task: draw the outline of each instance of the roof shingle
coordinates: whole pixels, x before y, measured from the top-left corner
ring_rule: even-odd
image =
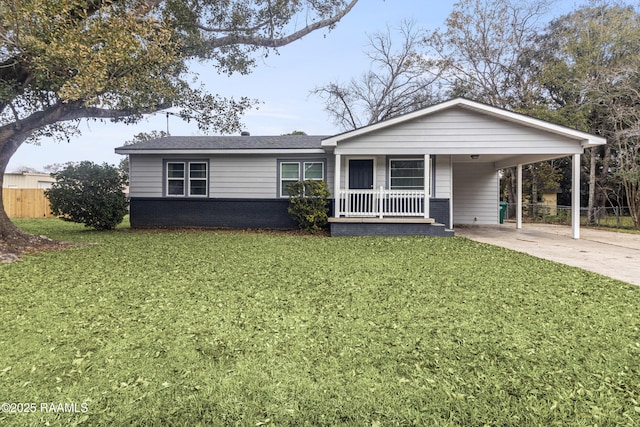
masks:
[[[124,149],[129,150],[174,150],[179,151],[200,150],[234,150],[271,149],[275,150],[282,149],[321,149],[321,141],[325,136],[291,135],[285,136],[171,136],[140,142],[135,144],[118,147],[116,150]]]

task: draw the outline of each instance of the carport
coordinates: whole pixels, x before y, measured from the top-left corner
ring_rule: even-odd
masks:
[[[463,154],[455,154],[455,150],[451,151],[453,191],[452,204],[452,223],[456,225],[465,224],[475,224],[476,217],[464,216],[465,211],[472,212],[470,207],[490,200],[491,182],[497,183],[495,199],[489,202],[498,212],[498,197],[499,187],[498,172],[503,169],[515,167],[517,176],[517,200],[516,229],[522,230],[523,166],[544,161],[567,157],[572,158],[571,236],[575,239],[580,239],[580,193],[581,181],[580,176],[581,156],[585,149],[606,144],[604,138],[516,113],[481,104],[465,102],[464,109],[494,118],[494,125],[488,129],[491,133],[474,135]],[[441,153],[447,153],[446,147]]]

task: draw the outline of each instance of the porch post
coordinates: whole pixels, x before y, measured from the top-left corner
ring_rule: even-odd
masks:
[[[430,157],[427,153],[424,156],[424,214],[424,218],[429,218],[430,212],[430,193],[431,189],[430,176],[431,173],[430,168]]]
[[[335,218],[340,218],[340,207],[341,203],[340,196],[341,172],[341,154],[335,154],[334,159],[335,162],[334,167],[334,214]]]
[[[517,197],[516,228],[521,230],[522,226],[522,184],[523,186],[522,179],[522,164],[517,164]]]
[[[572,167],[572,236],[575,240],[580,238],[580,162],[581,154],[574,154],[572,158],[573,162]]]

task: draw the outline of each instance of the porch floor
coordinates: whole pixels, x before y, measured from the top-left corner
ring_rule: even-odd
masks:
[[[376,217],[339,217],[341,218],[331,217],[327,220],[331,223],[362,223],[399,224],[403,223],[408,224],[434,224],[435,220],[432,218],[408,217],[386,217],[382,218]]]

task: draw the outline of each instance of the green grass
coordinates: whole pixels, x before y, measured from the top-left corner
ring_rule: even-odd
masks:
[[[22,262],[0,266],[0,402],[42,402],[87,404],[87,413],[0,413],[0,425],[127,425],[354,426],[599,425],[640,425],[640,288],[580,270],[460,238],[325,238],[242,232],[138,231],[93,232],[58,220],[24,220],[17,223],[27,231],[61,239],[99,244],[26,256]]]

